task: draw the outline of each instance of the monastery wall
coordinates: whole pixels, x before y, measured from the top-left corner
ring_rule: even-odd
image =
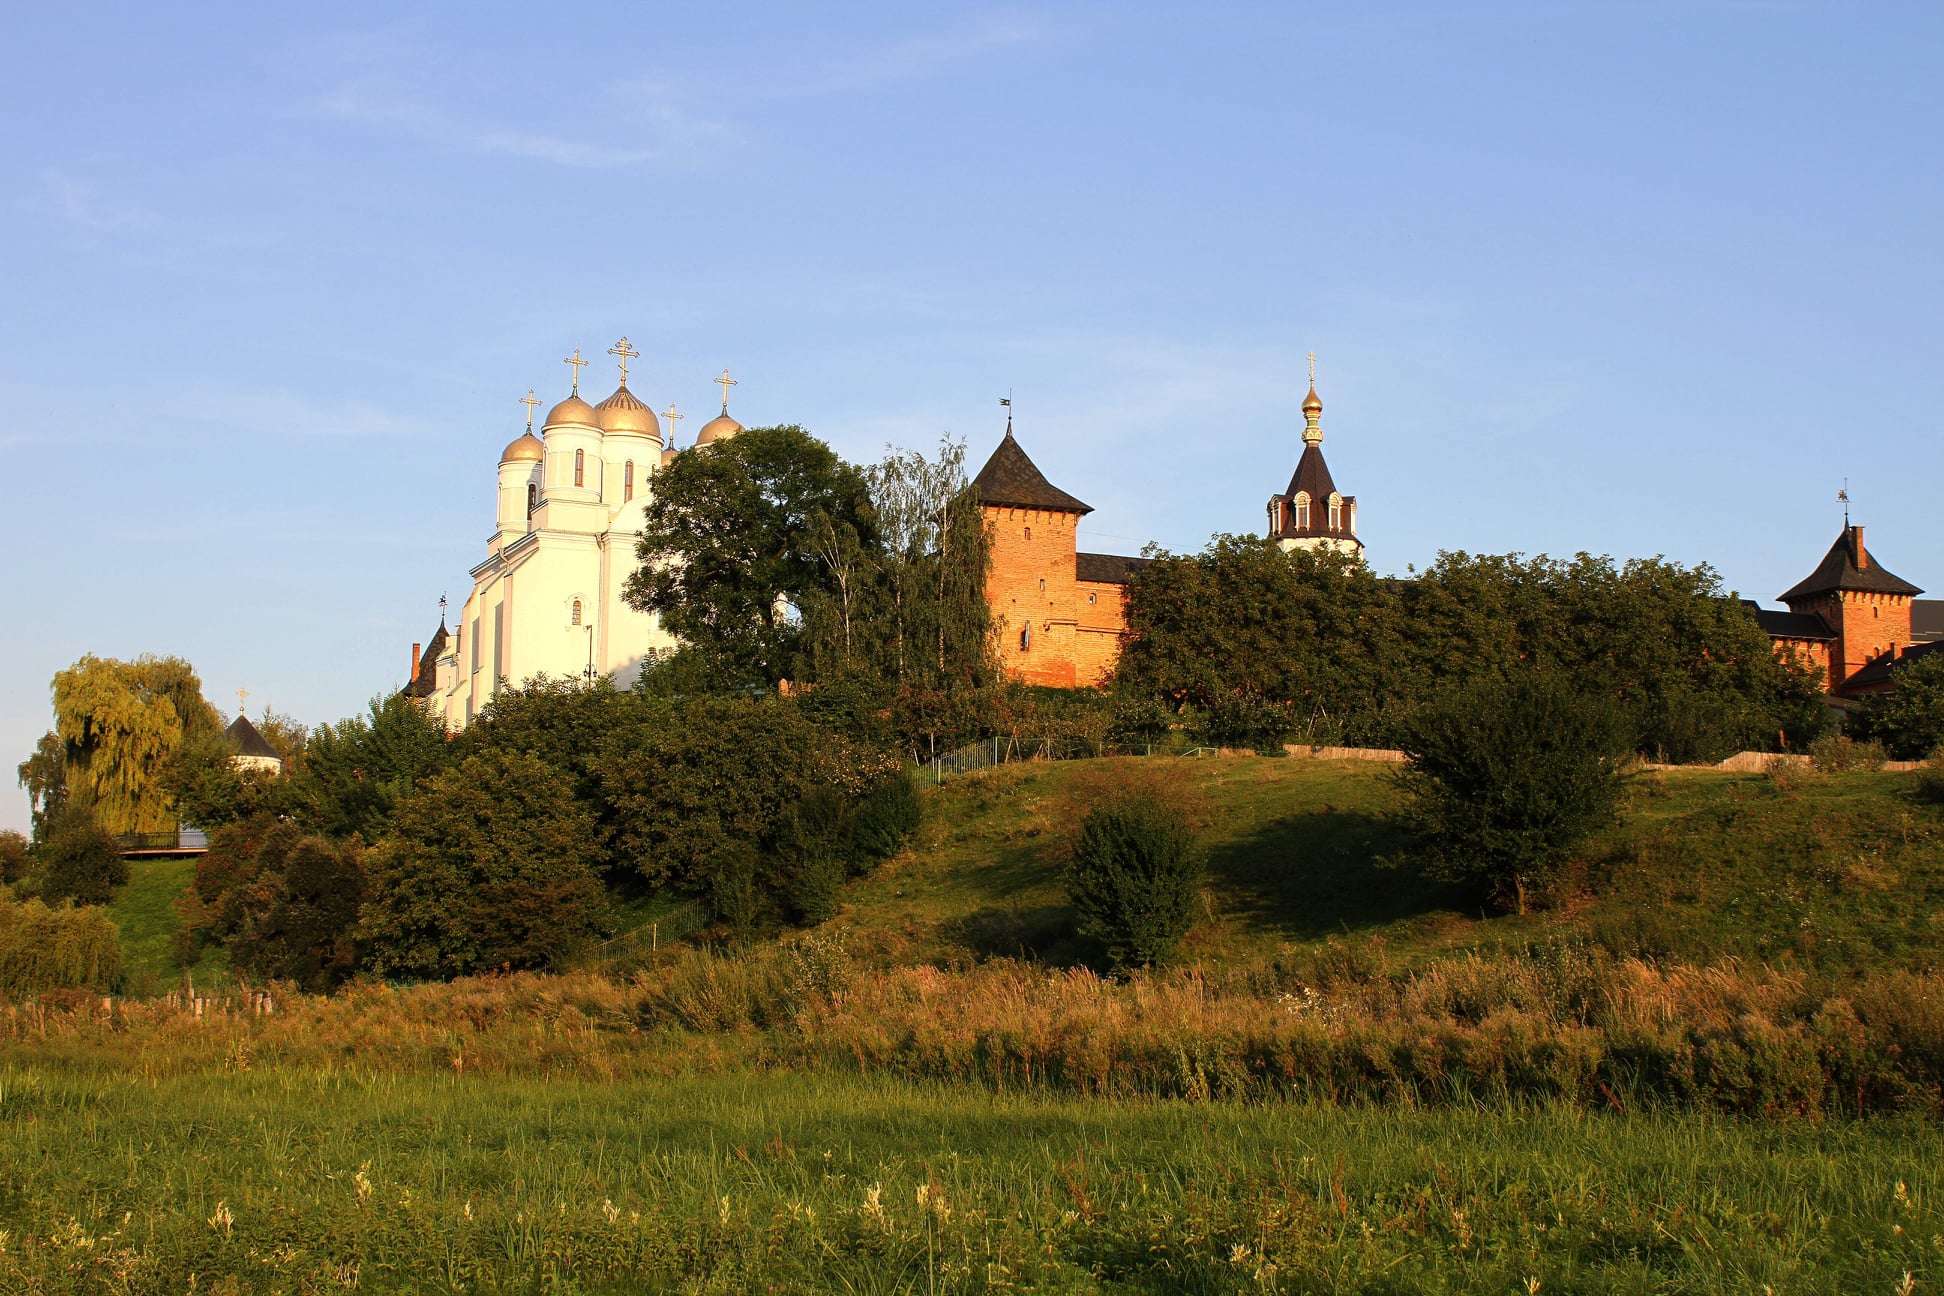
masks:
[[[1071,688],[1081,681],[1077,662],[1078,584],[1075,575],[1078,515],[1067,512],[1011,507],[990,507],[983,509],[991,556],[985,595],[997,628],[1000,663],[1006,673],[1029,684]]]

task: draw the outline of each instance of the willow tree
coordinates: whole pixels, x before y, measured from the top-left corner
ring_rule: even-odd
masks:
[[[55,675],[52,687],[56,729],[64,748],[66,790],[70,800],[90,808],[100,823],[112,833],[162,832],[175,827],[173,804],[162,783],[167,761],[185,742],[205,740],[220,732],[219,718],[202,696],[200,682],[190,664],[180,658],[145,655],[131,662],[87,656]]]

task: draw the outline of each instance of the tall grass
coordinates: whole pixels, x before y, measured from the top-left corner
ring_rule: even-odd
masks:
[[[354,1064],[135,1082],[85,1080],[36,1068],[0,1069],[0,1291],[149,1293],[277,1291],[1087,1292],[1688,1292],[1891,1293],[1930,1290],[1944,1258],[1944,1137],[1934,1125],[1901,1122],[1763,1127],[1691,1117],[1594,1115],[1544,1104],[1495,1114],[1346,1109],[1311,1105],[1209,1106],[990,1094],[885,1081],[753,1076],[615,1083],[397,1076]]]

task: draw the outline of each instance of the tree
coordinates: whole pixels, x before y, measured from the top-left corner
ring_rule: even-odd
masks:
[[[51,813],[67,802],[65,747],[58,735],[50,731],[39,740],[33,753],[17,767],[19,785],[29,794],[32,832],[37,840],[43,835],[43,823]]]
[[[117,838],[98,821],[89,806],[70,804],[57,811],[50,819],[46,835],[34,848],[34,877],[40,898],[49,902],[69,900],[82,905],[110,903],[117,889],[129,880],[129,866],[120,853]]]
[[[1184,814],[1149,797],[1122,794],[1103,800],[1087,814],[1075,839],[1066,873],[1066,889],[1080,920],[1080,930],[1101,940],[1115,969],[1147,967],[1165,963],[1192,926],[1204,870],[1202,857]]]
[[[591,859],[592,815],[574,799],[568,779],[533,756],[490,748],[428,779],[398,802],[394,835],[371,851],[358,932],[372,970],[394,976],[449,978],[500,967],[541,968],[554,966],[603,930],[607,903]]]
[[[1895,759],[1922,759],[1944,748],[1944,651],[1932,650],[1899,661],[1891,670],[1892,689],[1863,698],[1855,720],[1859,738],[1880,741]]]
[[[90,806],[110,833],[161,832],[175,827],[174,809],[161,782],[166,763],[180,745],[219,730],[217,715],[202,697],[200,683],[191,666],[179,658],[146,656],[127,662],[86,656],[54,676],[53,695],[56,730],[64,745],[64,775],[69,798]]]
[[[1446,878],[1483,880],[1495,897],[1525,913],[1529,888],[1551,877],[1575,847],[1614,820],[1623,790],[1621,760],[1628,747],[1628,719],[1604,692],[1555,674],[1526,670],[1508,678],[1490,677],[1446,690],[1406,725],[1403,748],[1408,762],[1402,778],[1413,799],[1404,816],[1416,839],[1428,872]]]
[[[370,700],[367,716],[352,716],[334,725],[321,725],[308,736],[292,796],[307,818],[330,837],[357,835],[370,842],[389,830],[397,804],[423,780],[444,769],[453,758],[443,721],[413,699],[392,693]]]
[[[289,777],[264,769],[238,767],[226,737],[213,735],[182,743],[165,764],[161,781],[181,822],[210,832],[258,814],[286,814],[296,810],[296,800]]]
[[[802,611],[807,603],[837,597],[838,581],[818,554],[817,535],[835,536],[833,544],[875,547],[877,540],[867,486],[860,474],[799,426],[748,429],[730,440],[678,458],[658,475],[637,552],[641,565],[626,583],[625,598],[631,607],[660,615],[663,625],[687,643],[728,664],[747,678],[774,683],[790,675],[799,649]]]
[[[264,979],[291,981],[310,993],[327,991],[352,973],[358,954],[353,937],[364,892],[364,876],[355,847],[283,825],[259,849],[254,887],[237,901],[236,928],[228,943],[233,967]]]
[[[9,885],[21,881],[28,875],[32,862],[28,839],[17,831],[0,831],[0,884]]]

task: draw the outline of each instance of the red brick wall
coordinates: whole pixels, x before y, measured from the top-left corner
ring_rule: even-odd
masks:
[[[1829,677],[1830,657],[1830,644],[1824,641],[1784,638],[1774,638],[1771,643],[1778,655],[1793,655],[1803,665],[1819,671],[1826,691],[1832,687]]]
[[[986,586],[987,601],[996,622],[1000,662],[1009,675],[1031,684],[1070,688],[1079,683],[1076,643],[1078,591],[1075,574],[1077,514],[1017,508],[988,507],[983,510],[989,539],[991,563]],[[1022,647],[1021,630],[1031,625],[1030,646]]]
[[[1838,687],[1866,664],[1892,650],[1901,653],[1912,641],[1910,596],[1843,591],[1802,606],[1797,610],[1814,612],[1830,625],[1837,637],[1829,655],[1833,689]]]
[[[1078,632],[1076,646],[1076,673],[1080,684],[1099,686],[1109,682],[1119,656],[1126,626],[1125,615],[1126,587],[1122,585],[1091,582],[1077,582]]]

